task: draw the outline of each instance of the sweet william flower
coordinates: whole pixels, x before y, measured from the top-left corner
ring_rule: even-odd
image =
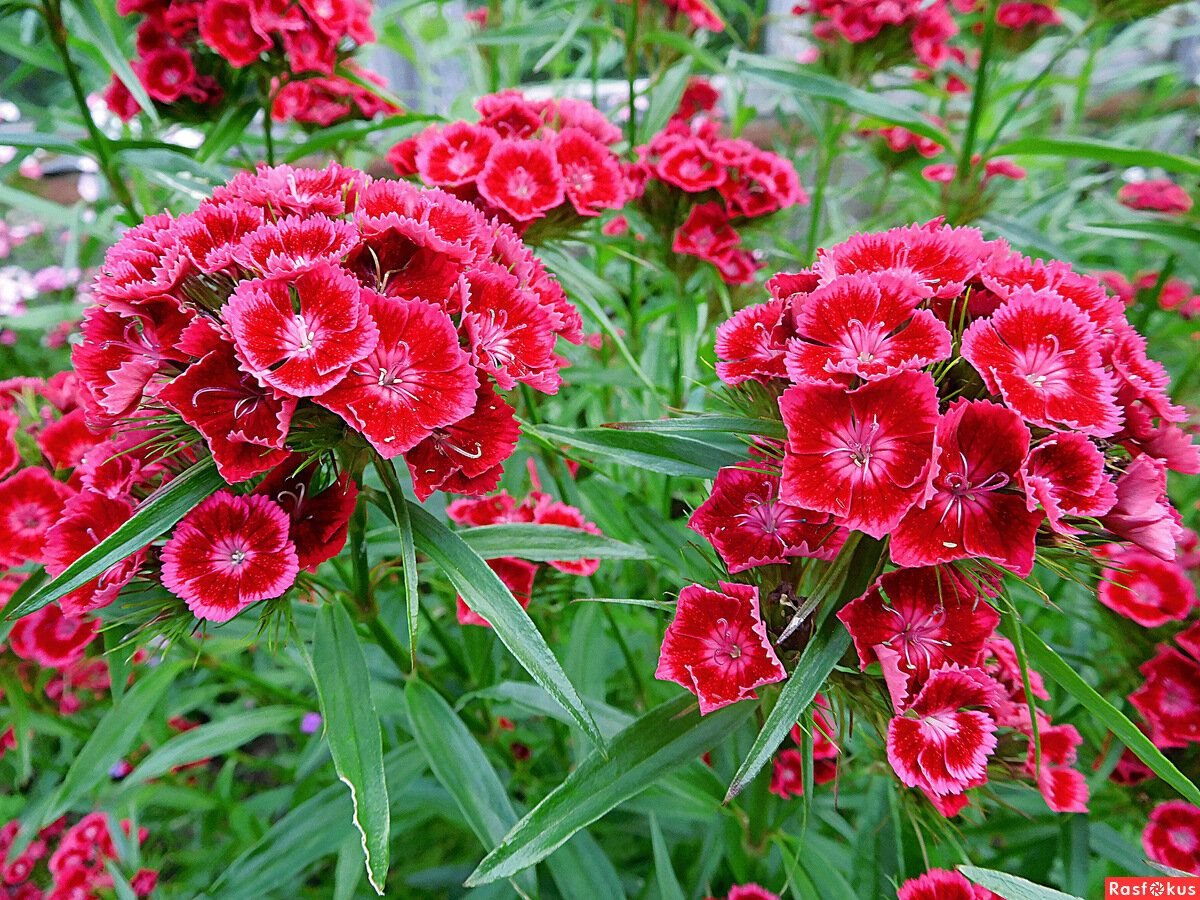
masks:
[[[900,886],[897,896],[898,900],[994,900],[999,896],[985,888],[975,885],[959,872],[942,869],[932,869],[921,875],[908,880]]]
[[[16,656],[47,668],[64,669],[83,659],[87,647],[99,632],[99,621],[86,616],[70,616],[57,606],[49,605],[14,622],[7,640],[8,646]]]
[[[522,608],[528,608],[531,600],[533,586],[538,567],[535,563],[515,558],[500,558],[485,561],[511,592]],[[460,595],[457,599],[457,618],[460,624],[467,624],[491,628],[491,624],[485,618],[474,612]]]
[[[45,564],[48,574],[56,576],[127,522],[133,513],[133,504],[123,498],[114,498],[85,489],[68,500],[59,519],[46,533]],[[134,578],[146,556],[144,548],[115,563],[94,579],[61,598],[59,604],[65,613],[78,617],[111,604],[122,588]]]
[[[1168,645],[1161,646],[1156,655],[1142,664],[1138,669],[1146,681],[1128,698],[1148,725],[1151,739],[1161,748],[1179,748],[1200,741],[1200,643],[1200,626],[1193,627],[1176,637],[1176,642],[1186,653]]]
[[[1105,563],[1097,590],[1098,599],[1108,608],[1146,628],[1155,628],[1187,617],[1196,605],[1197,599],[1196,589],[1191,580],[1177,564],[1166,561],[1137,547],[1108,545],[1097,550],[1095,555]]]
[[[1194,874],[1200,874],[1200,809],[1179,799],[1156,805],[1142,836],[1142,844],[1148,857],[1157,863]]]
[[[76,492],[62,482],[58,481],[42,468],[29,467],[20,470],[0,483],[0,565],[15,566],[28,562],[44,562],[46,536],[49,529],[59,520],[66,502]]]
[[[786,503],[831,514],[848,528],[879,538],[890,532],[925,490],[928,473],[934,462],[934,432],[938,418],[936,389],[933,380],[926,373],[907,371],[846,391],[837,385],[806,383],[787,388],[780,400],[780,410],[788,435],[780,495]]]
[[[1167,494],[1166,467],[1162,461],[1146,456],[1139,456],[1130,463],[1115,484],[1116,499],[1114,504],[1100,520],[1107,530],[1121,540],[1129,542],[1163,560],[1171,561],[1175,558],[1177,541],[1183,535],[1178,514],[1174,509]]]
[[[479,191],[483,198],[494,207],[503,211],[517,222],[528,222],[539,217],[563,203],[566,196],[566,185],[552,149],[537,141],[509,139],[499,142],[491,152],[478,180]]]
[[[289,537],[289,517],[279,505],[264,496],[245,496],[221,490],[196,507],[179,523],[162,551],[162,579],[165,586],[187,603],[189,609],[199,618],[217,622],[227,621],[252,603],[282,595],[293,583],[299,568],[296,549]]]
[[[1079,529],[1064,522],[1065,517],[1093,517],[1109,513],[1116,501],[1116,485],[1106,473],[1104,455],[1085,435],[1074,432],[1063,432],[1048,437],[1031,450],[1021,474],[1027,498],[1027,508],[1032,510],[1040,506],[1053,530],[1065,534],[1079,534]]]
[[[303,458],[293,454],[288,456],[256,486],[254,493],[270,497],[287,515],[289,520],[288,537],[296,549],[299,568],[314,573],[321,563],[338,555],[344,547],[348,534],[348,526],[358,498],[357,486],[344,471],[323,488],[318,488],[318,466],[314,463],[304,464]]]
[[[786,679],[786,673],[767,637],[765,626],[759,614],[758,588],[750,585],[720,582],[718,591],[690,584],[680,592],[675,617],[666,630],[655,678],[677,682],[697,696],[702,715],[740,700],[756,698],[755,688]]]
[[[1138,210],[1159,212],[1169,215],[1183,215],[1190,211],[1193,205],[1192,199],[1186,191],[1168,179],[1151,179],[1145,181],[1129,183],[1121,187],[1117,196],[1118,201],[1131,209]]]

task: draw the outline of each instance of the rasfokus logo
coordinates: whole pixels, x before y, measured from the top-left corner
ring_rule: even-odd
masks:
[[[1105,898],[1127,897],[1132,898],[1175,898],[1200,897],[1200,879],[1192,878],[1158,876],[1160,877],[1114,877],[1105,879]]]

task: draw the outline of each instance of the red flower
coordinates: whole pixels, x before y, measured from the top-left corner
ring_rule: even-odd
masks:
[[[344,471],[323,488],[317,488],[319,467],[315,462],[301,467],[302,458],[291,454],[255,487],[254,493],[269,497],[287,514],[289,521],[288,538],[295,547],[300,568],[314,573],[321,563],[338,555],[344,547],[347,538],[349,521],[355,508],[358,496],[357,488]]]
[[[825,284],[837,275],[858,272],[870,273],[888,270],[910,273],[926,286],[932,296],[945,299],[958,297],[975,274],[982,256],[989,247],[978,230],[970,228],[949,228],[930,223],[926,225],[906,226],[879,233],[857,234],[833,248],[819,251],[815,269]]]
[[[159,400],[166,404],[203,435],[222,476],[229,483],[238,483],[269,470],[288,457],[284,446],[297,399],[279,396],[273,391],[259,386],[255,379],[237,368],[232,347],[225,344],[190,366],[159,392]]]
[[[718,326],[716,334],[717,374],[726,384],[737,385],[749,380],[765,382],[772,377],[786,377],[785,358],[788,338],[794,333],[790,327],[790,310],[784,301],[777,299],[770,302],[747,307]]]
[[[434,127],[426,130],[415,139],[414,167],[425,182],[434,185],[455,187],[471,183],[480,175],[492,149],[498,141],[495,131],[460,120],[441,128]],[[400,170],[401,175],[409,174]]]
[[[85,421],[85,410],[76,408],[56,421],[46,424],[37,435],[37,443],[46,459],[56,469],[73,469],[78,465],[86,452],[101,442],[102,437],[89,429]]]
[[[177,527],[162,551],[162,578],[164,586],[183,599],[197,618],[218,622],[227,621],[255,602],[280,596],[293,584],[298,570],[298,561],[295,547],[289,538],[289,517],[277,504],[263,496],[240,496],[221,490],[192,510]]]
[[[724,163],[712,153],[707,143],[696,137],[683,137],[676,140],[663,153],[653,168],[658,178],[689,193],[699,193],[719,187],[726,179],[727,173]]]
[[[830,560],[834,558],[844,542],[847,532],[826,513],[818,513],[782,502],[779,498],[780,478],[766,471],[745,467],[725,467],[719,471],[710,496],[695,510],[688,523],[689,527],[712,543],[731,574],[762,565],[786,563],[789,558],[806,557]]]
[[[1051,811],[1059,813],[1088,813],[1089,788],[1083,774],[1076,769],[1064,766],[1044,765],[1036,777],[1038,788]]]
[[[720,203],[710,202],[694,206],[685,221],[675,232],[672,248],[672,252],[690,255],[712,262],[717,261],[725,253],[740,244],[740,235],[729,223],[728,215]]]
[[[1052,529],[1063,534],[1077,534],[1080,530],[1063,521],[1066,516],[1092,517],[1108,513],[1116,501],[1116,487],[1104,470],[1105,457],[1085,435],[1074,432],[1063,432],[1051,436],[1032,449],[1022,473],[1022,480],[1026,491],[1028,508],[1033,511],[1039,504],[1045,512]]]
[[[757,697],[754,688],[786,679],[786,673],[768,639],[765,626],[759,614],[758,588],[748,585],[719,582],[720,592],[690,584],[680,592],[674,620],[666,630],[655,678],[676,682],[698,696],[701,714],[708,713],[739,700]]]
[[[286,275],[315,268],[323,263],[336,264],[358,244],[359,233],[352,223],[322,215],[300,216],[292,215],[264,224],[244,236],[232,254],[239,264],[264,276]]]
[[[237,0],[206,0],[200,13],[199,32],[202,40],[235,68],[242,68],[258,60],[262,53],[270,49],[273,45],[258,29],[254,21],[253,5]]]
[[[538,566],[531,562],[514,558],[499,558],[486,561],[488,566],[498,575],[500,579],[509,589],[522,608],[527,608],[530,602],[533,585]],[[457,599],[457,617],[460,624],[468,624],[486,627],[491,627],[490,623],[483,617],[471,610],[460,595]]]
[[[799,177],[791,162],[775,154],[754,148],[733,163],[737,169],[737,177],[729,179],[719,188],[732,214],[749,218],[764,216],[784,208],[809,203],[809,198],[799,183]]]
[[[1169,646],[1162,646],[1156,655],[1142,664],[1138,670],[1146,680],[1128,699],[1141,714],[1148,725],[1151,739],[1160,748],[1179,748],[1200,741],[1200,663],[1194,646],[1190,647],[1180,639],[1179,644],[1189,651],[1190,657]]]
[[[1097,550],[1095,554],[1109,565],[1102,571],[1097,593],[1099,601],[1119,614],[1147,628],[1152,628],[1186,618],[1197,603],[1196,589],[1191,580],[1177,564],[1163,560],[1138,548],[1108,545]]]
[[[789,435],[784,463],[781,496],[786,503],[833,514],[847,527],[879,538],[891,531],[922,493],[933,458],[934,430],[938,418],[936,388],[930,375],[908,370],[847,392],[835,385],[812,383],[790,387],[780,399],[780,410]]]
[[[551,149],[546,144],[530,140],[505,140],[497,143],[490,153],[487,162],[478,178],[478,189],[484,199],[519,222],[528,222],[541,217],[565,201],[565,186],[561,169]]]
[[[308,397],[321,395],[343,379],[354,365],[372,352],[379,336],[356,279],[339,266],[321,263],[293,278],[255,279],[241,282],[222,311],[244,369],[262,383],[294,397]]]
[[[996,747],[996,723],[988,711],[1003,699],[1004,693],[1001,686],[980,669],[947,666],[933,671],[909,708],[889,722],[887,741],[888,758],[901,782],[910,787],[919,787],[936,796],[958,794],[985,781],[987,760]]]
[[[899,700],[902,704],[934,671],[948,664],[975,666],[980,663],[984,647],[999,623],[999,613],[951,569],[938,567],[895,570],[883,575],[865,594],[849,603],[837,615],[852,636],[862,670],[875,661],[884,662],[879,652],[883,647],[896,655],[892,661],[905,683],[896,685]]]
[[[126,85],[114,74],[111,78],[109,85],[105,90],[102,96],[109,110],[123,122],[127,122],[133,119],[142,109]]]
[[[61,519],[47,531],[45,553],[46,569],[49,574],[56,576],[128,521],[133,512],[133,505],[125,499],[116,499],[90,491],[84,491],[67,500]],[[94,579],[61,598],[59,602],[65,613],[72,616],[80,616],[111,604],[123,587],[133,579],[145,558],[145,550],[141,549],[115,563]]]
[[[973,884],[959,872],[941,869],[932,869],[921,875],[905,882],[900,886],[897,896],[898,900],[990,900],[997,897],[993,892]]]
[[[950,356],[951,338],[948,329],[929,310],[915,310],[921,299],[921,285],[910,278],[885,275],[842,275],[810,294],[796,305],[795,328],[798,337],[789,341],[786,362],[788,374],[795,381],[828,381],[850,386],[855,378],[875,380],[905,369],[919,369]]]
[[[20,425],[20,419],[15,413],[0,409],[0,479],[12,471],[22,460],[15,439],[16,434]]]
[[[51,477],[43,468],[24,468],[0,483],[0,566],[17,566],[29,561],[44,562],[46,533],[61,515],[66,501],[75,491]]]
[[[779,896],[756,884],[750,883],[741,885],[732,886],[725,900],[780,900]]]
[[[191,56],[187,51],[180,48],[166,48],[150,52],[134,63],[134,70],[151,98],[164,103],[172,103],[180,99],[188,88],[193,85],[197,77]]]
[[[1035,534],[1044,514],[1029,510],[1018,479],[1029,452],[1030,433],[1015,412],[987,401],[959,400],[953,403],[938,424],[935,441],[938,464],[927,493],[905,516],[892,535],[891,556],[898,566],[926,565],[970,558],[992,559],[1024,578],[1033,567]]]
[[[581,216],[597,216],[602,209],[620,209],[626,198],[624,178],[618,158],[607,146],[583,128],[569,126],[556,135],[553,142],[555,156],[561,168],[567,198]]]
[[[99,632],[99,622],[89,617],[70,617],[55,605],[49,605],[14,622],[8,638],[8,645],[16,656],[47,668],[63,669],[82,659],[89,644]]]
[[[1116,480],[1116,502],[1101,520],[1104,527],[1121,540],[1129,542],[1163,560],[1171,561],[1175,558],[1177,540],[1183,535],[1178,515],[1167,494],[1166,468],[1162,461],[1146,456],[1137,456],[1127,467],[1125,472]]]
[[[1117,196],[1118,201],[1131,209],[1161,212],[1170,215],[1181,215],[1190,211],[1193,205],[1192,199],[1185,190],[1167,179],[1152,179],[1126,184],[1120,189]]]
[[[472,363],[494,378],[498,387],[509,390],[521,382],[548,393],[556,392],[561,382],[554,353],[555,337],[549,316],[531,292],[521,290],[517,279],[499,265],[474,270],[462,281],[463,303],[462,328],[471,349]]]
[[[1179,800],[1173,800],[1158,805],[1153,811],[1142,836],[1142,843],[1148,857],[1159,864],[1194,874],[1200,874],[1200,808]]]
[[[475,107],[481,117],[480,124],[496,131],[503,139],[522,139],[530,137],[542,127],[545,104],[531,102],[517,89],[507,89],[496,93],[483,96],[476,100]]]
[[[1018,290],[992,317],[974,322],[962,336],[962,354],[982,376],[987,386],[1030,423],[1054,430],[1078,431],[1098,438],[1116,434],[1121,420],[1112,376],[1101,366],[1099,334],[1086,315],[1051,291]]]
[[[241,201],[232,201],[221,204],[206,201],[201,203],[194,213],[180,217],[177,221],[175,230],[180,243],[190,259],[200,271],[212,274],[227,268],[233,261],[234,252],[241,238],[262,224],[264,215],[261,209]]]
[[[175,221],[168,212],[147,217],[141,224],[126,231],[120,240],[109,249],[97,275],[94,292],[105,300],[138,302],[161,298],[177,286],[187,271],[189,261],[176,235]]]
[[[777,754],[773,761],[773,767],[769,791],[784,800],[804,795],[803,777],[804,757],[801,751],[794,749],[786,749]],[[818,785],[828,783],[837,777],[837,762],[831,759],[813,759],[813,784]]]
[[[381,455],[390,459],[411,449],[439,429],[465,418],[474,409],[479,380],[466,353],[461,350],[452,320],[438,307],[426,302],[391,299],[364,290],[367,310],[378,326],[379,340],[371,354],[353,366],[343,380],[316,400],[319,404],[337,413],[364,436]]]

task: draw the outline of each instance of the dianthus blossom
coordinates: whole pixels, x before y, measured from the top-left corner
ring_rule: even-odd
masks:
[[[1174,216],[1186,214],[1192,209],[1193,201],[1190,195],[1182,188],[1168,179],[1151,179],[1126,184],[1118,190],[1117,198],[1120,203],[1134,210],[1158,212]]]
[[[1159,864],[1194,874],[1200,874],[1200,809],[1183,801],[1176,800],[1159,804],[1153,811],[1142,836],[1142,845],[1148,857]]]
[[[622,133],[588,102],[570,98],[535,101],[514,89],[481,97],[474,105],[480,117],[477,122],[458,121],[429,128],[393,147],[388,158],[401,176],[417,176],[425,184],[446,189],[523,232],[539,221],[545,231],[565,230],[608,209],[621,208],[628,197],[628,187],[614,148]]]

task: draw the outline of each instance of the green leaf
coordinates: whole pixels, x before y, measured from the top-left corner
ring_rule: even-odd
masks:
[[[578,832],[666,775],[695,760],[748,719],[756,705],[741,702],[700,717],[693,696],[684,694],[654,708],[612,739],[607,760],[594,751],[553,791],[512,829],[501,844],[486,857],[465,884],[475,886],[506,878],[542,860]]]
[[[486,563],[458,536],[418,505],[408,502],[416,546],[444,572],[469,606],[490,623],[497,636],[529,674],[563,707],[603,753],[604,742],[599,728],[542,636],[510,591]]]
[[[603,428],[595,429],[574,429],[545,425],[536,427],[536,433],[549,441],[564,444],[613,461],[623,465],[675,476],[706,478],[714,478],[720,468],[745,462],[745,454],[692,438],[671,434],[659,434]],[[526,431],[535,432],[533,428],[526,426]]]
[[[1084,224],[1076,226],[1077,230],[1088,233],[1129,240],[1149,240],[1154,241],[1178,253],[1185,255],[1194,254],[1200,242],[1200,231],[1192,226],[1163,221],[1142,221],[1137,222]]]
[[[1161,779],[1192,804],[1200,806],[1200,791],[1130,720],[1086,682],[1074,669],[1035,632],[1022,623],[1021,628],[1029,657],[1037,669],[1065,690],[1107,728]]]
[[[641,547],[567,526],[539,525],[520,523],[510,523],[475,527],[456,532],[471,549],[484,559],[511,557],[544,562],[583,559],[648,559],[648,554]]]
[[[486,850],[494,848],[516,821],[517,817],[502,783],[476,740],[452,709],[435,689],[415,677],[407,682],[405,693],[413,734],[436,778],[450,794],[469,826]],[[530,872],[518,879],[518,887],[528,896],[536,892],[536,880]]]
[[[996,148],[990,156],[1045,156],[1094,160],[1124,167],[1128,166],[1157,167],[1183,174],[1200,175],[1200,159],[1178,155],[1141,146],[1132,146],[1091,138],[1054,138],[1031,136],[1020,138]]]
[[[678,106],[692,71],[692,59],[685,57],[668,69],[649,91],[649,102],[645,115],[638,124],[643,140],[663,129]]]
[[[685,900],[685,895],[672,866],[669,851],[655,815],[651,813],[650,820],[650,830],[656,882],[661,900]]]
[[[782,59],[769,58],[735,49],[730,53],[728,65],[731,71],[750,80],[783,88],[788,92],[812,97],[831,102],[887,123],[901,125],[914,132],[931,139],[947,149],[952,145],[948,134],[911,107],[891,101],[878,94],[861,90],[835,78],[808,70],[795,63]]]
[[[401,560],[405,591],[408,639],[411,667],[415,671],[419,623],[419,598],[416,553],[408,503],[392,461],[376,456],[375,465],[385,489],[393,520],[397,527],[401,553]]]
[[[667,434],[698,432],[735,434],[744,436],[759,435],[781,439],[786,438],[786,429],[780,421],[746,417],[704,414],[678,418],[617,422],[604,424],[605,428],[622,431]]]
[[[158,489],[141,503],[127,522],[22,602],[8,605],[4,612],[4,620],[12,620],[36,611],[94,579],[113,565],[141,549],[172,527],[200,502],[225,485],[210,457],[194,465]]]
[[[960,864],[958,871],[977,884],[997,893],[1006,900],[1081,900],[1081,898],[1039,885],[1019,877],[993,870]]]
[[[153,102],[133,70],[125,52],[120,46],[112,28],[101,13],[100,4],[93,0],[76,0],[66,8],[75,14],[70,16],[72,35],[84,41],[102,57],[107,66],[125,86],[139,106],[157,126],[160,121]]]
[[[265,734],[279,733],[290,729],[299,717],[298,711],[292,708],[276,706],[249,710],[207,723],[173,737],[151,752],[120,784],[123,791],[165,774],[176,768],[208,758],[222,756]]]
[[[182,667],[178,661],[159,665],[138,679],[123,697],[109,709],[96,725],[84,746],[78,751],[59,789],[56,801],[45,817],[43,826],[60,816],[105,778],[113,765],[126,755],[139,736],[143,725]]]
[[[325,726],[324,731],[338,776],[350,789],[354,810],[354,823],[361,835],[367,875],[377,894],[384,895],[389,860],[390,808],[383,760],[380,722],[372,699],[369,673],[354,625],[345,609],[338,603],[324,605],[317,613],[312,656],[313,671]]]

